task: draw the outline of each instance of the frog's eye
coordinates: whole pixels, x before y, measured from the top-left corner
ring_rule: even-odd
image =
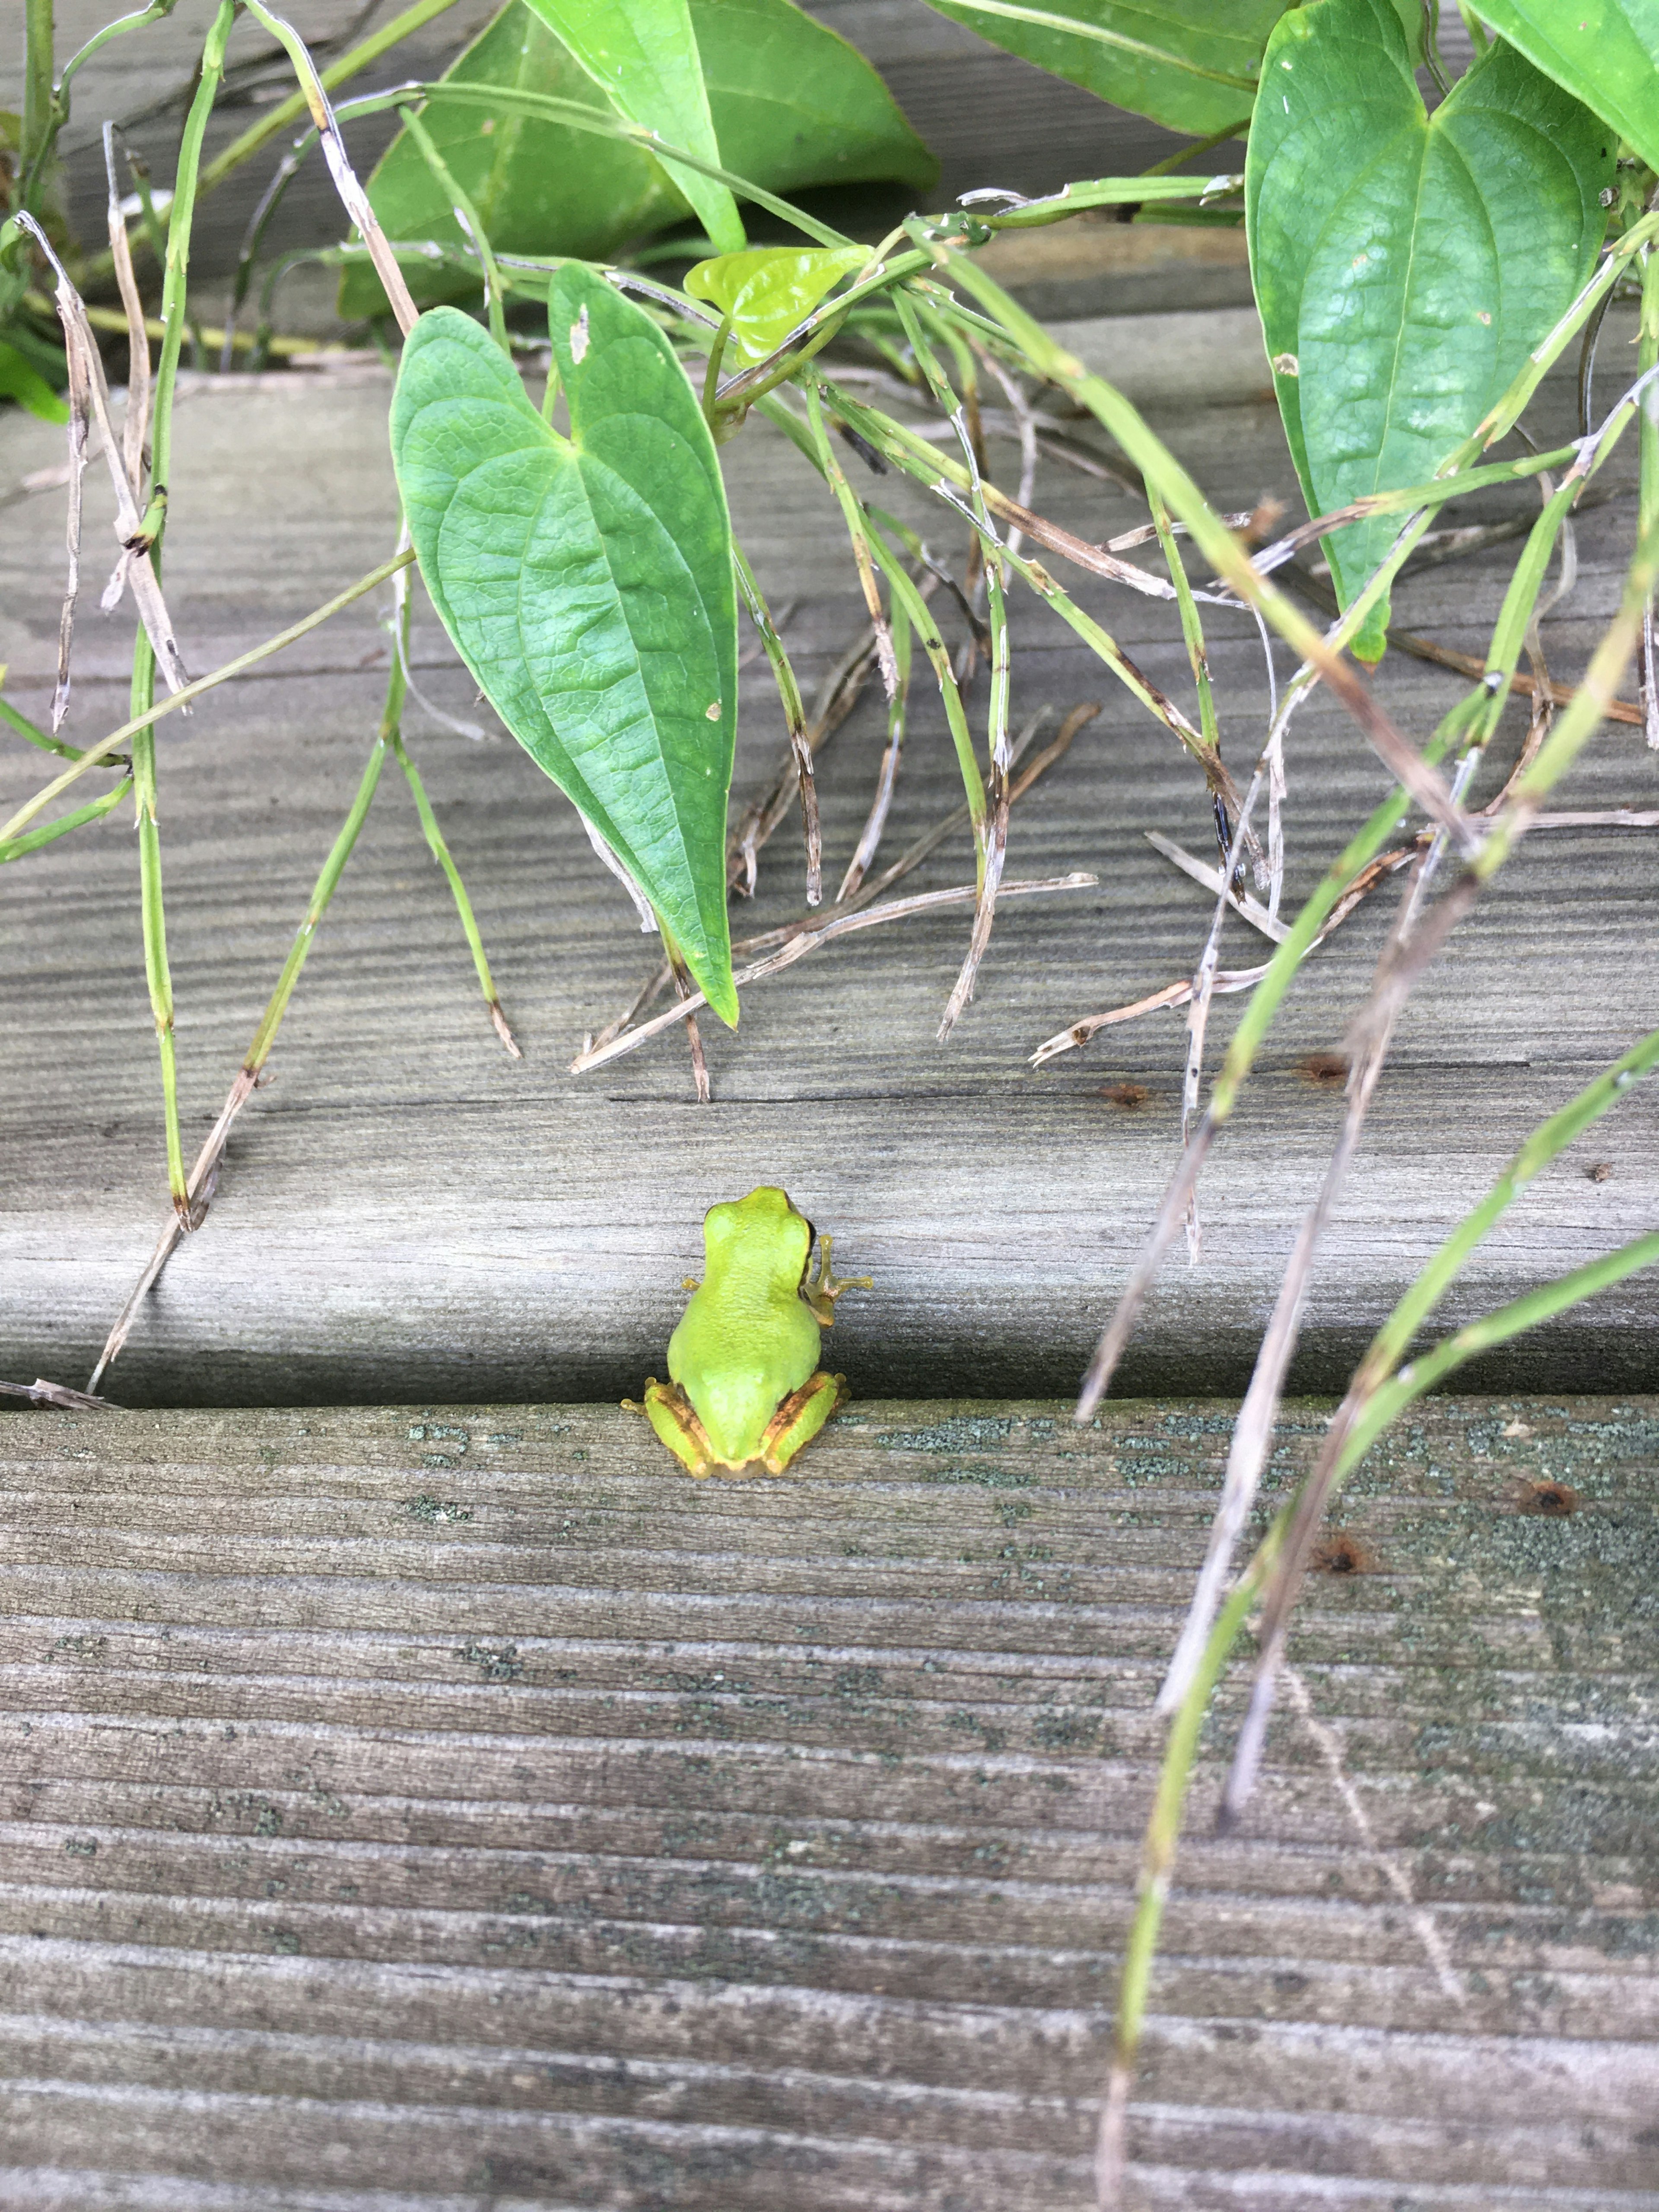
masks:
[[[737,1233],[737,1206],[727,1201],[710,1208],[705,1215],[703,1225],[707,1249],[711,1253],[725,1249],[731,1243]]]

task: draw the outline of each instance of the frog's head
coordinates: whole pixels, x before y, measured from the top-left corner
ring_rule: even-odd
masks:
[[[711,1278],[735,1260],[750,1266],[762,1261],[781,1289],[797,1291],[805,1272],[815,1234],[811,1223],[793,1206],[786,1191],[777,1187],[762,1186],[738,1200],[720,1204],[708,1210],[704,1218],[705,1249]]]

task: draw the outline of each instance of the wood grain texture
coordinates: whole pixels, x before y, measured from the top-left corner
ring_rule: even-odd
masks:
[[[1057,1404],[855,1403],[783,1480],[690,1481],[629,1415],[597,1406],[0,1419],[0,2204],[231,2212],[477,2212],[495,2206],[1081,2212],[1110,2005],[1160,1734],[1150,1703],[1200,1553],[1231,1424],[1221,1406],[1121,1403],[1079,1432]],[[1653,1591],[1659,1577],[1659,1403],[1455,1401],[1421,1407],[1360,1473],[1293,1638],[1315,1722],[1276,1722],[1263,1790],[1237,1843],[1207,1832],[1239,1704],[1230,1684],[1203,1749],[1132,2127],[1136,2205],[1654,2212],[1659,2069]],[[1280,1426],[1272,1489],[1308,1464],[1322,1416],[1301,1403]]]
[[[263,1091],[240,1120],[210,1221],[174,1258],[108,1386],[128,1404],[615,1396],[659,1360],[708,1203],[780,1181],[878,1287],[846,1316],[843,1361],[864,1389],[1073,1388],[1173,1161],[1185,1032],[1163,1014],[1036,1072],[1028,1054],[1067,1021],[1190,974],[1211,902],[1146,844],[1153,828],[1202,853],[1213,836],[1199,775],[1054,617],[1026,599],[1015,607],[1014,713],[1100,698],[1103,714],[1014,817],[1011,874],[1097,871],[1097,891],[1007,907],[968,1016],[944,1048],[933,1036],[967,936],[965,914],[914,919],[829,950],[749,995],[739,1034],[708,1036],[715,1102],[697,1110],[677,1038],[580,1079],[565,1072],[581,1036],[626,1004],[650,957],[567,805],[510,740],[470,743],[410,713],[409,734],[477,907],[526,1061],[510,1064],[487,1027],[453,908],[392,769],[300,985]],[[1525,1133],[1659,1018],[1651,832],[1539,833],[1486,900],[1409,1008],[1310,1297],[1299,1387],[1337,1389],[1371,1328]],[[3,872],[6,959],[0,971],[0,1376],[81,1383],[150,1248],[164,1207],[157,1081],[141,963],[131,825],[121,814]],[[380,610],[368,602],[161,729],[162,839],[188,1144],[218,1112],[365,760],[385,680]],[[167,586],[187,661],[201,672],[274,631],[383,558],[396,538],[382,376],[349,382],[202,380],[180,408]],[[1386,892],[1307,967],[1205,1184],[1202,1258],[1170,1266],[1135,1346],[1126,1388],[1237,1388],[1337,1127],[1340,1097],[1319,1071],[1361,998],[1393,906]],[[1071,342],[1124,382],[1224,508],[1294,487],[1250,315],[1231,311],[1069,325]],[[1459,1320],[1648,1228],[1659,1197],[1652,1097],[1644,1086],[1534,1186],[1477,1255],[1447,1311]],[[857,631],[860,599],[833,507],[763,423],[723,449],[738,526],[810,688]],[[1639,1276],[1486,1370],[1490,1387],[1632,1388],[1653,1378],[1659,1286]],[[1352,723],[1317,696],[1291,732],[1288,899],[1304,892],[1385,785]],[[19,704],[44,713],[56,647],[62,493],[37,491],[0,508],[0,653]],[[1552,667],[1571,676],[1614,600],[1633,504],[1624,495],[1580,525],[1578,588],[1548,624]],[[1404,586],[1401,619],[1480,651],[1507,572],[1504,549]],[[875,780],[884,717],[867,698],[820,765],[830,882],[853,850]],[[959,789],[936,695],[921,686],[889,838],[894,852],[955,804]],[[1228,757],[1248,763],[1264,723],[1264,666],[1253,625],[1221,616],[1212,643]],[[92,738],[125,714],[128,620],[82,615],[70,732]],[[1073,579],[1154,680],[1186,696],[1184,654],[1165,606]],[[1562,805],[1648,804],[1653,763],[1631,730],[1609,726],[1589,746]],[[738,798],[754,793],[783,757],[778,708],[762,661],[744,671]],[[1056,466],[1042,478],[1040,504],[1094,538],[1139,519],[1126,495]],[[1456,679],[1391,654],[1378,679],[1400,725],[1420,739],[1456,695]],[[792,830],[770,847],[738,934],[799,911],[800,854]],[[422,607],[416,674],[440,703],[471,713],[471,685]],[[57,458],[55,434],[13,416],[0,429],[0,491]],[[0,787],[11,802],[40,782],[34,754],[7,739]],[[971,877],[966,838],[914,878],[921,888]],[[1567,388],[1553,382],[1535,411],[1543,439],[1571,429]],[[939,531],[939,517],[888,477],[870,489]],[[1223,957],[1255,961],[1262,941],[1239,924]],[[1522,490],[1471,503],[1478,514],[1525,510]],[[88,574],[105,524],[89,491]],[[1217,1053],[1241,1002],[1227,1000],[1212,1023]]]

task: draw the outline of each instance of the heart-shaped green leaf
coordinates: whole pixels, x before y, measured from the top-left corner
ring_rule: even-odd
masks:
[[[1613,134],[1510,47],[1493,46],[1431,117],[1425,111],[1391,0],[1320,0],[1282,20],[1268,44],[1246,166],[1247,215],[1253,277],[1286,432],[1311,514],[1429,477],[1498,397],[1584,282],[1606,224],[1598,196],[1613,174]],[[1398,519],[1382,518],[1347,528],[1326,541],[1338,593],[1346,605],[1389,548]],[[1375,611],[1353,649],[1364,659],[1381,658],[1387,603]]]
[[[924,192],[937,180],[937,166],[869,64],[847,42],[786,0],[689,0],[722,165],[775,191],[891,178]],[[505,99],[499,111],[438,96],[428,102],[422,121],[447,167],[475,206],[493,246],[501,253],[607,258],[623,245],[685,221],[691,210],[662,165],[640,148],[514,112]],[[513,0],[447,71],[445,82],[555,96],[611,113],[605,94],[522,0]],[[398,134],[369,179],[369,198],[389,240],[465,246],[447,198],[407,133]],[[476,297],[479,284],[462,270],[408,263],[404,272],[420,303]],[[386,312],[386,301],[371,269],[360,262],[343,273],[339,312],[349,319]]]
[[[422,315],[405,343],[391,414],[393,462],[423,579],[457,649],[507,726],[617,854],[653,906],[716,1012],[736,1024],[727,917],[725,834],[737,714],[736,616],[730,523],[713,442],[684,374],[657,325],[592,270],[574,264],[557,272],[550,292],[550,334],[571,419],[568,440],[543,421],[505,356],[473,321],[448,307]]]
[[[1649,167],[1659,170],[1659,0],[1482,0],[1479,13],[1549,76],[1591,107],[1632,145]]]
[[[657,133],[665,141],[719,167],[720,151],[712,120],[696,33],[686,0],[526,0],[532,10],[565,45],[622,116]],[[675,180],[720,252],[742,251],[746,234],[729,188],[705,173],[677,165],[671,169]]]
[[[687,272],[684,287],[693,296],[708,301],[732,318],[731,345],[738,362],[757,362],[773,352],[837,283],[870,261],[869,249],[854,246],[837,248],[752,249],[700,262]]]

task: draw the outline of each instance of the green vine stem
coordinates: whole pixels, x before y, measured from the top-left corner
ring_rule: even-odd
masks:
[[[516,1060],[523,1055],[506,1018],[468,895],[462,878],[441,832],[417,769],[407,752],[398,724],[393,722],[386,738],[404,773],[429,850],[446,876],[471,952],[490,1020],[508,1054]]]
[[[155,660],[149,636],[141,628],[135,641],[131,689],[132,776],[138,836],[143,936],[147,980],[161,1061],[168,1182],[176,1214],[188,1223],[190,1207],[179,1126],[174,1009],[164,914],[154,727]],[[181,139],[167,251],[161,318],[164,336],[155,377],[152,426],[152,489],[141,533],[149,544],[152,565],[160,578],[171,467],[173,409],[186,312],[186,281],[196,187],[204,133],[222,73],[226,46],[235,11],[234,0],[222,0],[204,49],[199,81]]]
[[[450,202],[453,213],[475,248],[483,273],[486,313],[492,336],[504,354],[511,357],[505,323],[502,280],[483,224],[476,206],[455,179],[414,108],[405,106],[398,109],[399,118],[434,178]]]
[[[0,842],[12,837],[65,788],[89,769],[106,763],[127,739],[171,712],[182,708],[308,634],[348,605],[415,562],[414,551],[410,549],[398,552],[310,614],[266,641],[147,708],[144,713],[128,720],[94,745],[72,756],[72,765],[18,809],[0,829]]]
[[[321,85],[329,91],[356,76],[409,36],[455,4],[455,0],[420,0],[369,35],[319,74]],[[288,131],[308,112],[307,97],[301,91],[273,106],[201,171],[198,194],[208,195],[270,141]],[[65,70],[60,94],[76,69],[118,30],[132,28],[170,13],[177,0],[156,0],[143,15],[129,17],[98,33]],[[113,272],[113,257],[106,251],[88,260],[82,275],[87,287]],[[410,95],[407,86],[391,94],[384,104],[392,106]]]
[[[110,813],[134,788],[131,774],[97,799],[65,816],[0,845],[0,865],[24,858],[76,829],[81,828]]]
[[[1659,519],[1659,377],[1647,383],[1642,397],[1639,441],[1638,532],[1647,533]],[[1641,301],[1638,337],[1638,377],[1651,378],[1659,364],[1659,251],[1650,246],[1641,254]],[[1639,690],[1648,746],[1659,749],[1659,652],[1656,651],[1654,602],[1651,594],[1644,613]]]

